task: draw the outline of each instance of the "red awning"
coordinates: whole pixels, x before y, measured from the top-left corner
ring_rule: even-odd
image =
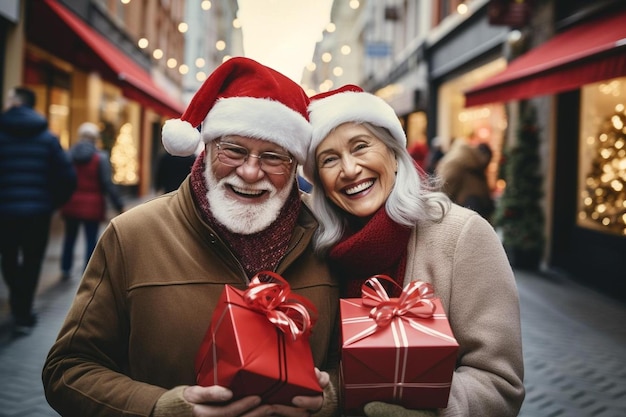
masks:
[[[52,0],[31,2],[33,9],[28,22],[29,26],[27,31],[29,40],[47,50],[81,68],[98,71],[102,77],[121,87],[124,95],[129,98],[133,99],[167,117],[180,117],[184,110],[184,105],[155,84],[150,74],[105,38],[90,27],[82,20],[56,1]]]
[[[466,107],[470,107],[495,102],[503,102],[562,92],[579,88],[583,85],[626,75],[626,10],[581,24],[555,36],[547,42],[533,49],[511,62],[505,70],[466,92]]]

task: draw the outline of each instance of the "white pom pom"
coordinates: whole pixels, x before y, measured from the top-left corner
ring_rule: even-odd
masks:
[[[167,152],[175,156],[188,156],[194,154],[200,143],[200,132],[189,123],[189,122],[178,119],[171,119],[166,121],[162,129],[162,143]]]

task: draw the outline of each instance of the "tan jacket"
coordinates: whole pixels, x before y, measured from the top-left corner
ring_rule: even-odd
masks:
[[[462,206],[470,208],[477,212],[490,221],[495,207],[486,174],[486,170],[490,162],[489,157],[480,152],[477,148],[465,143],[462,139],[458,139],[447,154],[441,159],[437,167],[437,174],[444,180],[443,191],[456,203]]]
[[[405,284],[412,280],[422,280],[433,284],[436,296],[440,297],[455,336],[460,346],[448,407],[439,411],[439,415],[446,417],[508,417],[517,416],[525,395],[519,302],[515,279],[501,243],[492,226],[475,212],[453,205],[451,210],[441,223],[419,223],[409,241],[407,269]]]
[[[201,218],[191,196],[189,178],[178,191],[155,199],[114,218],[104,232],[82,279],[76,297],[56,342],[51,349],[43,370],[43,381],[48,402],[63,416],[149,416],[161,394],[177,385],[195,385],[194,368],[195,355],[209,325],[212,312],[225,283],[244,289],[248,283],[243,269],[228,248]],[[276,271],[290,282],[292,290],[310,299],[318,309],[319,318],[310,340],[316,366],[324,371],[336,368],[337,355],[336,332],[338,321],[338,285],[330,276],[325,264],[313,256],[309,243],[317,224],[304,205],[287,252]]]

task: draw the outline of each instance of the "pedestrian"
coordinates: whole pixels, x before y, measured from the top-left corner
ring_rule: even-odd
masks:
[[[78,289],[77,295],[42,370],[46,399],[61,416],[175,416],[222,415],[302,415],[322,409],[322,415],[334,415],[338,404],[330,374],[335,380],[338,358],[336,341],[338,326],[338,282],[330,275],[327,264],[312,254],[310,243],[317,224],[308,207],[301,200],[296,179],[296,164],[303,163],[311,136],[307,112],[308,98],[303,89],[289,78],[251,59],[236,57],[220,65],[198,90],[181,119],[167,121],[163,128],[164,149],[175,155],[191,155],[201,138],[205,145],[187,178],[176,193],[168,193],[144,203],[112,219],[100,239]],[[257,395],[231,401],[232,392],[225,386],[197,387],[193,363],[225,284],[244,290],[255,273],[266,270],[274,271],[288,281],[292,291],[312,301],[319,315],[309,342],[324,396],[295,396],[292,406],[263,404]]]
[[[522,350],[518,293],[513,274],[498,236],[488,222],[474,212],[452,203],[446,195],[431,188],[433,184],[420,177],[406,146],[405,134],[394,111],[386,102],[356,86],[348,86],[310,98],[309,115],[313,129],[312,140],[304,171],[313,184],[312,205],[320,223],[314,242],[316,252],[327,256],[338,275],[344,277],[341,296],[346,297],[361,297],[361,285],[370,277],[381,273],[393,277],[401,289],[414,279],[432,283],[436,296],[440,298],[459,346],[459,351],[447,408],[436,410],[407,410],[394,405],[374,401],[365,406],[366,416],[468,416],[516,416],[524,399]],[[390,296],[398,296],[398,291],[390,291]]]
[[[421,141],[416,141],[408,147],[408,151],[420,169],[425,172],[426,167],[426,163],[429,150],[428,146],[425,142]]]
[[[35,110],[36,94],[26,87],[16,87],[9,91],[6,111],[0,115],[0,258],[2,274],[9,291],[9,299],[14,331],[16,335],[28,334],[36,324],[37,318],[33,308],[34,300],[49,236],[51,219],[54,211],[68,199],[76,187],[76,174],[57,137],[49,131],[47,119]]]
[[[106,219],[107,211],[107,199],[110,201],[117,213],[123,212],[124,208],[122,200],[111,178],[111,167],[108,154],[95,147],[101,133],[96,123],[86,122],[80,125],[77,131],[78,141],[69,151],[70,158],[75,168],[77,175],[77,187],[70,200],[61,208],[60,212],[65,224],[65,229],[61,261],[61,280],[70,280],[73,264],[75,245],[80,227],[83,227],[85,238],[85,255],[84,266],[85,268],[95,247],[98,236],[100,223]]]
[[[492,158],[491,148],[485,143],[470,144],[461,139],[456,139],[447,154],[440,160],[436,172],[443,182],[443,191],[457,204],[475,211],[490,222],[495,209],[495,205],[487,177],[486,170]]]
[[[177,156],[164,152],[159,159],[155,179],[155,188],[158,193],[167,193],[176,190],[189,174],[196,158],[196,154],[185,156]]]
[[[436,173],[437,166],[445,154],[443,150],[440,138],[436,136],[432,140],[429,147],[425,163],[425,170],[428,175],[432,175]]]

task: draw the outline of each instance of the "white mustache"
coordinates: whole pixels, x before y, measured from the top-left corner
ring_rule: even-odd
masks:
[[[269,191],[271,195],[275,194],[277,190],[270,182],[265,179],[251,185],[241,180],[241,178],[233,174],[232,174],[227,177],[223,178],[217,182],[219,186],[224,185],[228,185],[232,187],[234,191],[242,194],[255,195],[261,194],[265,191]]]

